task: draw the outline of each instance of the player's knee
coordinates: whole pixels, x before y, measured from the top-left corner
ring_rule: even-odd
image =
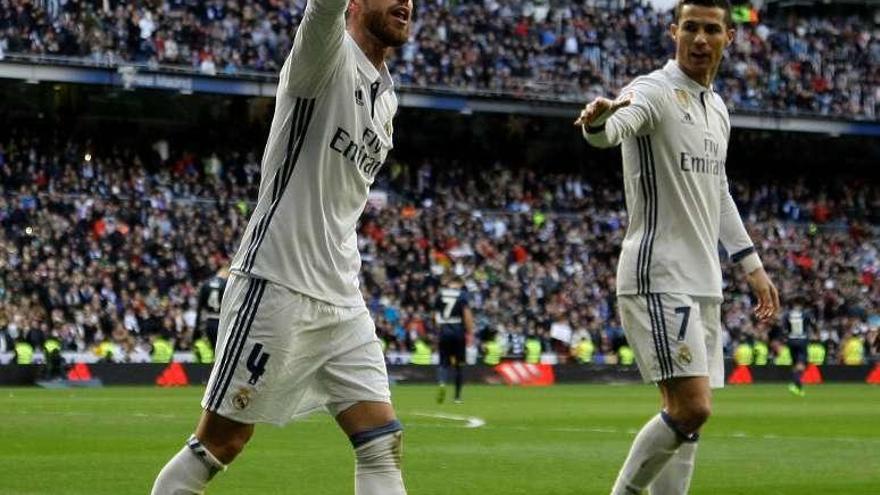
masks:
[[[225,464],[231,463],[243,450],[246,442],[236,439],[230,439],[212,443],[205,442],[206,448]]]
[[[392,471],[400,469],[402,442],[402,426],[399,421],[394,420],[384,425],[367,431],[351,434],[350,439],[355,450],[357,467],[360,472],[371,472],[375,473]]]
[[[231,463],[244,449],[252,435],[252,429],[238,429],[234,430],[228,430],[222,433],[214,433],[200,437],[202,444],[218,459],[225,464]]]
[[[712,412],[710,403],[703,401],[695,401],[682,405],[675,415],[675,421],[684,433],[690,433],[697,432],[708,420]]]
[[[698,430],[701,426],[707,422],[712,413],[710,404],[706,402],[701,402],[692,404],[685,408],[685,420],[691,428],[694,431]]]

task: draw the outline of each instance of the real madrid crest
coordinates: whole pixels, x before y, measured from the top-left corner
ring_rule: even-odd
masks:
[[[235,408],[241,410],[245,409],[249,405],[250,399],[250,395],[251,391],[246,388],[240,388],[233,398],[232,401]]]
[[[686,344],[682,344],[679,349],[677,354],[677,358],[680,363],[686,364],[690,364],[692,361],[692,356],[691,352],[689,348]]]
[[[391,120],[387,120],[384,125],[384,129],[386,133],[387,136],[391,136],[392,134],[393,129],[392,122]]]
[[[674,91],[676,96],[676,100],[681,107],[687,109],[689,105],[689,97],[688,93],[684,90],[680,89],[675,89]]]

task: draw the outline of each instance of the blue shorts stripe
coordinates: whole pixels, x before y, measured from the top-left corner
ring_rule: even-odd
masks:
[[[660,338],[658,334],[660,326],[656,319],[655,310],[651,294],[647,294],[645,297],[647,306],[646,307],[650,319],[652,339],[654,345],[656,358],[660,366],[660,373],[661,371],[660,381],[667,379],[667,367],[664,355],[661,350]]]
[[[669,366],[669,378],[671,378],[674,371],[672,364],[672,349],[669,345],[669,332],[666,327],[666,317],[663,311],[663,301],[660,297],[660,293],[653,296],[657,298],[657,308],[660,314],[660,333],[663,337],[663,341],[661,345],[662,349],[666,355],[666,361]]]
[[[234,371],[246,342],[252,325],[267,284],[266,279],[255,279],[257,290],[255,298],[245,322],[242,328],[241,337],[235,348],[235,355],[230,362],[229,371],[218,396],[215,403],[215,408],[219,408],[231,382],[234,375]]]
[[[227,338],[224,346],[222,358],[218,364],[217,373],[207,403],[207,409],[213,411],[220,405],[215,406],[214,403],[224,377],[228,371],[234,350],[238,343],[242,325],[247,318],[247,314],[250,309],[253,302],[257,287],[256,283],[257,279],[250,279],[249,286],[242,304]]]

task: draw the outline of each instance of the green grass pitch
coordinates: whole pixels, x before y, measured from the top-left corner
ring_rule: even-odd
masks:
[[[607,494],[637,428],[659,408],[656,390],[646,385],[564,385],[546,388],[466,387],[464,405],[435,404],[435,387],[408,385],[393,388],[396,406],[405,427],[404,474],[410,495]],[[809,388],[805,399],[789,395],[784,384],[731,387],[715,392],[715,413],[703,433],[691,494],[880,495],[880,387],[865,385],[823,385]],[[0,495],[58,494],[147,494],[156,473],[191,432],[199,412],[200,387],[178,389],[124,388],[45,390],[26,388],[0,388]],[[211,484],[208,494],[353,494],[353,456],[346,439],[327,415],[318,415],[286,427],[261,426],[243,455]]]

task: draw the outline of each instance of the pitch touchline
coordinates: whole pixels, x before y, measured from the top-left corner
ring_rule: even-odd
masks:
[[[456,421],[461,421],[465,422],[464,428],[478,428],[485,425],[486,421],[478,417],[465,416],[440,413],[431,413],[415,412],[410,414],[414,416],[429,417],[431,418],[444,419]]]

